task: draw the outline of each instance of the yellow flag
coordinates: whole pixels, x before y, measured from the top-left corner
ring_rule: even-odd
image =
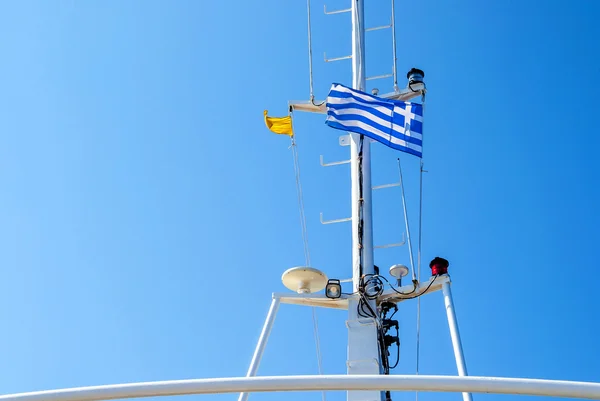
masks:
[[[286,135],[293,136],[292,121],[291,116],[283,117],[267,117],[268,111],[264,109],[264,115],[265,123],[268,129],[277,134],[282,134]]]

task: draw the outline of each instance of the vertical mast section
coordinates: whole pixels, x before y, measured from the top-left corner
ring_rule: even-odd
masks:
[[[374,273],[372,215],[372,206],[371,201],[372,187],[371,183],[370,138],[350,132],[351,144],[351,190],[352,212],[352,254],[353,288],[354,292],[358,291],[362,275]],[[376,375],[381,373],[381,364],[379,355],[378,326],[375,319],[358,315],[359,298],[357,297],[349,301],[347,328],[348,326],[348,349],[347,370],[348,374],[371,374]],[[362,91],[366,90],[365,52],[364,0],[352,0],[351,12],[352,16],[352,67],[353,77],[352,84],[353,88]],[[347,401],[378,401],[382,399],[380,391],[348,391]],[[371,305],[371,310],[376,311],[376,301],[369,301]]]
[[[374,273],[373,260],[372,213],[371,195],[372,191],[371,186],[370,139],[358,134],[351,133],[351,157],[352,213],[353,279],[354,291],[357,291],[361,275]],[[364,92],[366,84],[365,55],[364,0],[352,0],[352,58],[353,88]]]

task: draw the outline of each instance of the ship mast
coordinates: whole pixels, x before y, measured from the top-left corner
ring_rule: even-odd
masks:
[[[370,146],[370,139],[358,134],[350,133],[350,151],[352,219],[352,268],[353,292],[358,292],[363,275],[374,274],[372,213],[372,196]],[[381,370],[378,337],[378,327],[375,318],[364,319],[358,315],[358,305],[361,299],[354,298],[349,302],[348,313],[348,349],[347,374],[380,374]],[[352,0],[351,14],[352,24],[352,87],[363,92],[366,88],[364,5],[364,0]],[[366,391],[356,392],[349,391],[347,401],[374,401],[382,398],[379,391]],[[370,304],[372,310],[377,311],[376,300],[371,300]]]
[[[364,274],[374,274],[374,268],[373,257],[371,183],[370,140],[359,134],[350,133],[351,145],[351,187],[352,209],[352,244],[353,278],[354,292],[358,291],[360,278]],[[354,89],[364,91],[366,82],[364,44],[364,0],[352,0],[352,85]]]
[[[340,279],[330,279],[321,271],[309,266],[292,267],[283,273],[282,282],[288,288],[298,294],[294,295],[273,294],[273,302],[258,343],[247,375],[252,377],[256,374],[274,318],[279,302],[329,308],[346,309],[348,314],[346,325],[348,332],[347,375],[374,375],[389,374],[390,366],[386,353],[394,341],[399,350],[399,336],[387,335],[387,330],[393,327],[398,328],[398,322],[385,317],[390,304],[395,308],[396,303],[420,296],[429,291],[439,291],[449,277],[442,278],[433,286],[436,276],[425,283],[420,283],[416,280],[411,253],[412,285],[400,288],[400,279],[409,271],[405,265],[393,265],[389,273],[396,278],[399,288],[386,291],[374,263],[371,168],[371,137],[350,131],[339,140],[341,146],[350,145],[350,160],[328,163],[320,162],[324,167],[350,163],[351,175],[351,217],[334,220],[324,220],[321,214],[321,223],[328,224],[352,221],[352,294],[342,294]],[[368,31],[387,28],[392,28],[393,70],[391,74],[367,78],[365,60],[365,37],[364,0],[351,0],[351,9],[324,12],[330,14],[351,13],[352,55],[329,59],[325,58],[326,62],[352,59],[352,88],[365,93],[367,79],[394,77],[394,92],[379,96],[384,100],[408,101],[425,93],[422,71],[414,68],[407,75],[409,82],[406,88],[400,89],[397,84],[396,65],[394,1],[392,0],[392,15],[390,25],[371,28]],[[327,101],[315,101],[313,90],[310,0],[307,0],[308,22],[308,43],[310,101],[289,101],[289,110],[323,114],[329,114]],[[383,392],[376,390],[348,391],[347,401],[370,401],[389,400],[389,391]],[[375,188],[396,187],[402,183],[381,185]],[[386,248],[404,245],[403,242],[380,246]],[[241,393],[238,401],[246,401],[247,393]],[[325,295],[315,294],[325,288]],[[377,310],[380,302],[381,310]]]

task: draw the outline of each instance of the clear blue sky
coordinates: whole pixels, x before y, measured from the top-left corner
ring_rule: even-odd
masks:
[[[0,4],[0,248],[0,393],[122,382],[245,375],[273,291],[285,291],[279,279],[284,269],[304,263],[288,138],[272,134],[263,126],[262,111],[285,116],[287,100],[308,98],[305,1],[64,1],[5,1]],[[425,263],[438,254],[450,260],[456,306],[470,374],[600,381],[596,264],[600,201],[598,155],[600,3],[593,1],[428,1],[397,3],[398,68],[401,79],[412,66],[424,69],[429,90],[425,119],[425,188],[423,250]],[[331,219],[350,214],[348,165],[325,169],[319,166],[320,153],[328,160],[346,159],[348,150],[337,145],[338,132],[325,126],[323,116],[295,115],[313,265],[340,279],[350,276],[350,224],[320,226],[319,211]],[[317,370],[309,308],[282,306],[259,374],[314,374]],[[333,81],[350,84],[350,63],[323,64],[322,53],[335,57],[350,54],[349,15],[323,16],[323,2],[313,1],[315,92],[322,99]],[[440,293],[422,298],[421,374],[454,374],[456,370]],[[344,312],[319,311],[325,373],[345,373],[346,335]],[[398,189],[375,192],[375,243],[398,242],[404,230]],[[391,37],[385,30],[367,34],[367,74],[387,74],[391,67]],[[415,372],[415,302],[401,306],[402,357],[397,373]],[[373,149],[373,184],[397,181],[396,153],[377,144]],[[403,155],[411,222],[417,228],[417,160]],[[389,3],[370,0],[365,7],[369,27],[389,22]],[[406,247],[377,251],[376,262],[385,271],[392,263],[409,263]],[[319,400],[319,393],[254,395],[253,399]],[[459,399],[459,395],[421,394],[421,400]],[[331,9],[348,7],[346,0],[326,3]],[[383,92],[392,88],[391,80],[376,82]],[[414,399],[412,394],[395,394],[395,401]],[[343,394],[336,392],[329,400],[343,400]],[[508,397],[477,395],[478,400]],[[215,397],[234,401],[235,394]]]

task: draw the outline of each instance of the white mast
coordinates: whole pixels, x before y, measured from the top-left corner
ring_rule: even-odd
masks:
[[[361,135],[350,132],[351,142],[351,183],[352,205],[352,232],[353,276],[354,291],[357,291],[361,275],[374,273],[373,262],[372,221],[371,188],[370,155],[370,139],[366,138],[361,142]],[[352,84],[354,89],[364,91],[366,82],[364,50],[364,0],[353,0],[352,7],[352,71],[353,75]],[[362,236],[359,231],[362,223]],[[362,262],[361,259],[361,243],[362,245]],[[360,156],[362,148],[362,162]]]
[[[351,133],[351,190],[352,212],[352,253],[353,291],[357,293],[362,275],[374,273],[371,188],[370,138]],[[380,364],[377,322],[373,319],[366,319],[358,316],[358,305],[359,299],[355,298],[349,302],[348,313],[348,351],[347,374],[380,374],[381,369]],[[366,79],[365,64],[365,49],[364,0],[352,0],[351,14],[352,22],[352,85],[354,89],[364,91]],[[381,391],[348,391],[347,401],[375,401],[381,399]],[[372,310],[376,311],[376,301],[370,301]]]

